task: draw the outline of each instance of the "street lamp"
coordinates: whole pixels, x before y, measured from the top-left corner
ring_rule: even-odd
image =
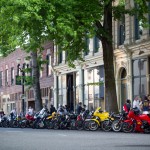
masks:
[[[21,73],[21,78],[22,92],[22,97],[21,95],[22,103],[22,112],[24,117],[25,109],[25,105],[24,101],[25,95],[24,97],[25,92],[24,88],[25,80],[25,67],[27,66],[28,68],[29,63],[28,65],[28,60],[24,59],[24,62],[21,68],[21,64],[20,66],[21,59],[17,59],[16,62],[17,60],[17,68],[18,72],[17,73],[19,76],[20,78],[19,69],[20,71],[22,74]]]

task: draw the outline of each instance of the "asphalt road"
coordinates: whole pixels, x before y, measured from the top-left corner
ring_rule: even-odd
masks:
[[[24,129],[4,128],[0,128],[0,150],[150,150],[150,134],[134,133],[123,133],[96,131],[95,132],[89,131],[64,130],[58,130],[36,129]]]

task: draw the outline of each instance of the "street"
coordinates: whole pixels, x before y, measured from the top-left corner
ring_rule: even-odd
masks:
[[[112,132],[108,132],[98,131],[94,132],[88,131],[66,130],[58,130],[36,129],[31,129],[9,128],[0,128],[0,150],[149,150],[150,148],[150,134],[136,133],[128,133],[130,134],[119,132],[120,133]]]

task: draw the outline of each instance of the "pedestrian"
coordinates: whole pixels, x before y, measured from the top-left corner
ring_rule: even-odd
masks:
[[[138,96],[136,96],[133,101],[133,108],[138,108],[140,111],[140,97]]]
[[[123,106],[123,110],[127,113],[130,111],[131,107],[131,100],[127,99],[125,104]]]
[[[80,103],[77,105],[77,114],[79,115],[81,113],[82,109],[82,102],[78,102]]]
[[[149,95],[148,93],[147,98],[149,101],[149,115],[150,113],[150,93]]]
[[[50,114],[53,114],[51,113],[56,112],[56,109],[55,108],[51,103],[50,108]]]
[[[142,110],[143,114],[149,114],[150,102],[149,98],[148,100],[149,95],[147,96],[145,96],[143,101],[142,102]]]
[[[3,109],[1,109],[0,114],[0,118],[1,118],[5,115]]]
[[[64,113],[64,110],[62,105],[60,103],[59,106],[57,110],[57,113],[61,115],[65,114]]]
[[[70,112],[70,110],[67,104],[66,106],[65,104],[65,108],[67,112]]]
[[[28,113],[31,117],[34,113],[34,111],[32,107],[30,106],[29,105]]]
[[[84,103],[82,110],[82,112],[86,111],[87,109],[85,104]]]
[[[17,115],[16,108],[15,108],[13,109],[12,109],[11,113],[10,111],[11,120],[15,119],[15,118]]]

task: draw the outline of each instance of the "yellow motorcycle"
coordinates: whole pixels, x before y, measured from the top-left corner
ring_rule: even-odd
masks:
[[[101,125],[102,122],[108,118],[109,118],[109,113],[107,112],[102,111],[101,108],[102,107],[98,107],[93,114],[93,117],[90,119],[88,121],[89,130],[94,131],[98,129]]]

